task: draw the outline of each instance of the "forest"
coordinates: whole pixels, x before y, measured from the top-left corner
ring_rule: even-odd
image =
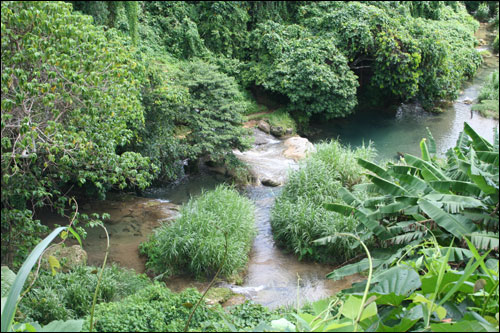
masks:
[[[1,51],[1,191],[2,331],[456,331],[499,331],[499,267],[498,2],[494,1],[101,1],[1,1]],[[353,282],[311,300],[298,292],[308,284],[295,280],[296,303],[270,306],[258,301],[262,286],[249,286],[259,240],[264,237],[261,220],[265,220],[269,246],[293,263],[323,266],[330,272],[317,280]],[[138,225],[141,242],[132,249],[145,269],[136,271],[113,255],[118,235],[114,199],[123,201],[140,202],[145,215],[124,215]],[[368,136],[376,121],[387,122],[389,117],[407,129],[391,140],[387,155],[381,142]],[[308,147],[304,156],[287,156],[252,166],[252,161],[289,144],[290,140],[306,140]],[[163,188],[178,193],[191,179],[216,180],[217,184],[179,200],[152,194]],[[176,217],[154,221],[154,228],[143,229],[148,217],[165,214],[166,201]],[[74,259],[60,253],[77,246],[88,260],[72,266]],[[269,180],[257,174],[273,164],[283,178]],[[351,125],[363,144],[355,143],[340,130]],[[193,282],[181,291],[171,287],[175,278]],[[90,241],[100,242],[99,260],[91,256]],[[453,121],[452,143],[441,137]],[[409,140],[412,149],[399,148],[402,141]],[[225,304],[239,295],[241,303]],[[380,132],[391,132],[386,123]]]

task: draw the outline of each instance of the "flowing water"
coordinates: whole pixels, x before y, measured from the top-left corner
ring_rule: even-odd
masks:
[[[402,104],[393,113],[381,112],[359,112],[350,118],[323,124],[317,127],[321,132],[312,139],[316,141],[338,137],[343,143],[358,146],[369,141],[373,141],[381,159],[391,159],[399,152],[419,154],[419,142],[426,132],[424,128],[429,127],[435,139],[440,153],[453,146],[466,120],[481,135],[491,141],[493,136],[493,129],[498,127],[498,121],[483,118],[477,113],[471,113],[470,106],[463,101],[476,99],[480,88],[489,74],[498,68],[498,58],[493,58],[464,89],[457,101],[439,115],[426,112],[416,104]],[[343,280],[334,282],[324,277],[333,269],[329,266],[297,261],[296,256],[285,253],[274,244],[270,223],[270,213],[275,198],[280,192],[280,187],[250,186],[242,191],[256,204],[256,226],[258,233],[253,245],[243,284],[239,286],[221,284],[257,302],[270,307],[295,304],[297,300],[301,303],[329,296],[361,279],[360,275],[354,275]],[[145,198],[139,198],[91,204],[90,211],[108,211],[115,208],[111,223],[106,223],[112,232],[110,260],[118,262],[123,266],[133,268],[140,272],[144,272],[144,258],[139,257],[137,245],[144,240],[161,219],[170,218],[176,209],[172,204],[183,204],[191,197],[199,195],[201,191],[212,189],[218,184],[230,181],[226,178],[213,173],[203,172],[199,175],[185,178],[176,184],[165,188],[150,189],[145,194]],[[83,246],[89,254],[89,264],[97,264],[101,263],[105,251],[102,231],[91,231]],[[176,292],[190,285],[202,290],[208,283],[200,282],[184,277],[175,277],[166,282],[168,286]],[[270,142],[277,149],[276,143]]]

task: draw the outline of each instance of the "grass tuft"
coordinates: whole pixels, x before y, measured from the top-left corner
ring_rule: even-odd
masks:
[[[352,217],[345,217],[333,212],[325,210],[322,205],[326,203],[343,203],[338,194],[338,190],[343,186],[350,188],[364,180],[363,169],[357,164],[356,159],[361,158],[369,160],[373,158],[374,150],[371,146],[354,149],[343,147],[338,141],[332,141],[316,145],[317,152],[304,161],[300,168],[290,174],[289,181],[285,186],[281,195],[277,200],[272,212],[271,223],[275,239],[279,245],[290,251],[299,255],[299,259],[304,258],[322,262],[341,263],[359,253],[359,249],[352,249],[353,240],[347,238],[341,239],[336,244],[318,245],[312,242],[319,238],[341,232],[360,233],[364,227]],[[363,196],[364,192],[357,195]]]
[[[191,200],[181,208],[181,216],[171,224],[165,224],[155,230],[148,241],[140,245],[140,251],[148,256],[147,268],[157,274],[168,276],[174,274],[188,273],[198,277],[207,277],[215,274],[224,259],[225,249],[225,233],[228,238],[228,251],[227,258],[221,271],[221,276],[230,276],[245,267],[253,239],[256,233],[254,226],[254,207],[250,200],[242,196],[233,188],[221,185],[213,191],[205,192],[200,196]]]

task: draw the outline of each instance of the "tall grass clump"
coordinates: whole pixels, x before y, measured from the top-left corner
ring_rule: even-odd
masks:
[[[214,274],[223,263],[226,251],[225,247],[227,235],[227,256],[220,274],[224,276],[229,276],[244,268],[248,259],[248,253],[251,247],[252,241],[256,233],[254,226],[254,207],[250,200],[240,195],[235,189],[220,185],[213,191],[205,192],[200,196],[191,200],[181,208],[181,216],[171,224],[165,224],[155,230],[148,241],[140,245],[140,251],[148,256],[147,268],[156,274],[170,275],[180,273],[189,273],[196,276],[209,276]]]
[[[492,118],[499,119],[499,74],[498,69],[489,76],[488,80],[482,88],[478,97],[479,104],[472,106],[472,109],[480,112],[483,116]]]
[[[357,164],[356,159],[360,158],[371,160],[374,155],[374,150],[371,146],[354,149],[343,147],[339,142],[333,141],[316,145],[317,152],[306,159],[298,170],[291,172],[288,182],[285,186],[272,211],[271,222],[275,239],[279,245],[292,252],[298,254],[300,259],[304,258],[322,262],[340,263],[356,255],[359,250],[350,249],[353,241],[347,238],[322,246],[312,243],[316,239],[330,235],[337,232],[362,232],[363,226],[352,217],[344,217],[339,214],[325,210],[322,205],[326,202],[342,202],[337,192],[342,186],[350,188],[364,180],[363,169]]]

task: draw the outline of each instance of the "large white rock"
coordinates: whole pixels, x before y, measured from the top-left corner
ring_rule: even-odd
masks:
[[[290,158],[296,161],[303,159],[310,153],[316,151],[314,145],[307,139],[299,136],[295,136],[285,140],[283,144],[287,147],[283,154],[285,158]]]
[[[242,152],[238,150],[232,151],[238,159],[248,165],[251,174],[255,180],[256,185],[277,186],[283,185],[286,182],[289,170],[298,168],[298,161],[306,157],[308,153],[315,151],[314,147],[307,139],[296,136],[283,141],[276,138],[255,128],[254,135],[258,140],[259,144],[255,144],[252,149]]]

